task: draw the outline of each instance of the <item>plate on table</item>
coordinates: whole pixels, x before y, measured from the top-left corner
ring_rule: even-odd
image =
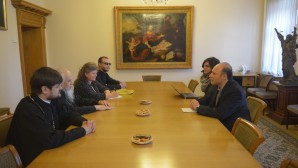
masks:
[[[117,90],[117,93],[121,95],[129,95],[134,93],[136,91],[134,90],[122,89],[118,89],[120,90]]]
[[[139,109],[141,110],[137,110],[136,113],[137,116],[142,116],[140,117],[149,116],[151,114],[150,110],[146,109]]]
[[[150,100],[142,100],[141,99],[140,104],[144,105],[148,105],[152,103],[152,101]]]
[[[145,134],[138,134],[134,135],[131,139],[131,140],[133,143],[142,145],[151,143],[153,141],[153,137],[151,135]]]

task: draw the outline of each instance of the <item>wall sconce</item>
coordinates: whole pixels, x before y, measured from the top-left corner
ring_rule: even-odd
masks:
[[[163,5],[167,4],[170,0],[142,0],[144,4],[157,5]]]

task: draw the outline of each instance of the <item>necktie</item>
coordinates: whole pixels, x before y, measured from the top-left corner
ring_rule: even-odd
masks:
[[[221,91],[222,90],[218,89],[216,97],[216,105],[217,107],[218,102],[221,92]]]

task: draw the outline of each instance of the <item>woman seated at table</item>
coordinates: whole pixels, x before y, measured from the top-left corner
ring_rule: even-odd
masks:
[[[208,91],[211,85],[209,76],[214,66],[220,63],[220,62],[217,58],[213,57],[208,57],[210,58],[205,59],[202,64],[202,66],[203,70],[201,72],[203,73],[200,78],[201,87],[201,91],[205,93],[205,95]]]
[[[118,96],[118,93],[113,91],[111,93],[108,88],[96,81],[97,72],[98,68],[96,64],[91,62],[85,63],[78,73],[77,79],[74,83],[74,87],[75,103],[79,106],[86,106],[98,104],[100,100],[103,100],[116,97]]]

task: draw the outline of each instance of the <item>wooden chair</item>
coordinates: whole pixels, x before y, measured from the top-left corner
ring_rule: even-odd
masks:
[[[14,147],[13,145],[8,145],[1,148],[0,149],[0,168],[23,168],[23,165],[19,155],[17,151]]]
[[[264,111],[267,106],[267,104],[261,99],[256,97],[248,96],[247,99],[247,103],[251,118],[252,122],[256,124],[257,120],[261,113],[264,115]]]
[[[278,93],[278,87],[272,82],[277,80],[275,80],[275,79],[271,81],[268,87],[265,91],[258,91],[255,93],[256,97],[260,98],[265,101],[270,108],[275,109],[277,103]]]
[[[13,117],[13,115],[11,114],[7,115],[6,115],[0,118],[0,136],[1,134],[0,139],[0,147],[1,147],[5,146],[6,140],[10,125],[11,121]]]
[[[4,115],[6,115],[10,114],[10,109],[7,107],[3,107],[5,108],[0,108],[0,117]]]
[[[260,129],[254,124],[240,117],[235,121],[231,132],[240,143],[253,155],[256,149],[265,139]]]
[[[196,88],[199,83],[197,80],[191,79],[188,85],[188,88],[193,92],[194,92]]]
[[[298,104],[292,104],[294,105],[289,105],[287,106],[286,115],[286,119],[287,117],[286,122],[286,129],[288,129],[288,126],[290,122],[289,121],[290,117],[290,113],[292,113],[296,115],[298,115]]]
[[[286,159],[284,159],[281,164],[280,167],[281,168],[298,168],[298,160]]]
[[[247,95],[254,96],[256,95],[256,92],[265,91],[266,91],[266,90],[269,85],[269,84],[273,78],[273,76],[271,75],[263,74],[259,74],[258,79],[257,87],[253,88],[247,88]]]
[[[161,75],[142,75],[143,82],[144,81],[161,81]]]

